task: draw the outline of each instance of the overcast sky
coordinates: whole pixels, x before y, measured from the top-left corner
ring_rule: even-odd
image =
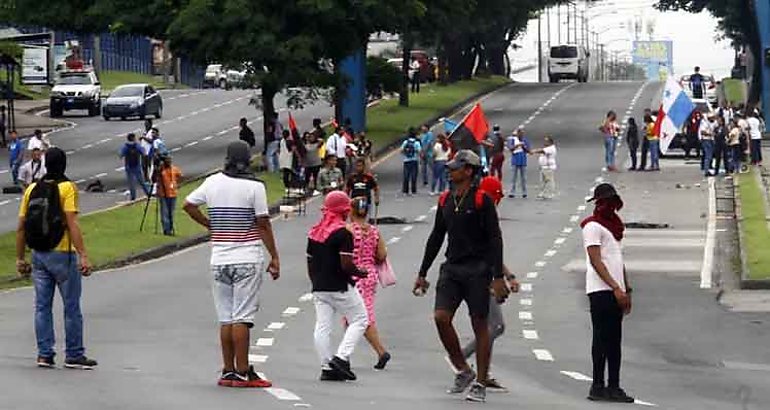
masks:
[[[718,78],[729,76],[734,54],[729,42],[715,40],[720,34],[717,28],[717,20],[707,12],[696,14],[681,12],[659,12],[652,7],[653,0],[610,0],[594,3],[588,12],[590,30],[599,32],[606,30],[600,37],[600,43],[609,43],[606,48],[628,52],[631,50],[632,31],[628,29],[629,22],[640,19],[644,25],[640,39],[649,40],[646,28],[649,21],[654,24],[653,40],[673,40],[675,76],[690,73],[695,65],[702,66],[702,72],[714,75]],[[537,19],[530,22],[526,35],[515,42],[524,48],[515,52],[511,56],[516,61],[514,65],[527,61],[536,61],[537,37]],[[551,44],[557,44],[557,15],[555,7],[551,12]],[[566,7],[562,7],[562,43],[566,42]],[[547,39],[546,20],[544,16],[542,29],[543,42]],[[584,2],[579,1],[578,14],[584,9]],[[626,27],[618,28],[621,24]]]

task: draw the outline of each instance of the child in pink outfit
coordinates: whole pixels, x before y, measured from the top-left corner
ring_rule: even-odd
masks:
[[[354,242],[354,264],[370,273],[365,278],[357,279],[356,286],[364,301],[368,317],[369,325],[364,335],[369,343],[378,355],[378,361],[374,368],[380,370],[384,369],[391,357],[382,344],[380,340],[375,318],[375,296],[379,280],[376,264],[385,260],[387,253],[384,242],[381,237],[377,228],[367,223],[367,216],[368,206],[366,198],[354,198],[348,226],[348,230],[353,234]]]

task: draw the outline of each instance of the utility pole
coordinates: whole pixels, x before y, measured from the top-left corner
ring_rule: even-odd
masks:
[[[547,47],[550,53],[551,43],[551,13],[550,15],[551,8],[546,9],[547,25]]]
[[[538,14],[537,29],[537,35],[538,71],[538,82],[541,83],[543,82],[543,59],[542,40],[541,33],[542,17],[542,13]]]
[[[557,5],[557,39],[559,46],[562,42],[561,41],[561,5]]]
[[[576,2],[572,4],[573,12],[573,37],[575,44],[579,43],[578,36],[578,23],[577,8],[577,4]]]
[[[570,27],[570,17],[571,15],[570,6],[571,5],[567,4],[567,24],[566,28],[567,32],[567,41],[566,41],[569,45],[570,41],[571,32]]]

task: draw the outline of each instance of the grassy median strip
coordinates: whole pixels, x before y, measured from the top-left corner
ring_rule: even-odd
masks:
[[[770,230],[766,219],[764,194],[755,174],[756,170],[750,173],[741,175],[739,190],[741,202],[743,245],[746,255],[748,270],[748,279],[770,279],[770,254],[767,250],[767,246],[770,241]]]
[[[204,229],[192,221],[182,210],[184,198],[203,181],[199,180],[180,187],[175,215],[176,237],[163,236],[159,218],[157,221],[159,233],[155,233],[156,209],[156,202],[152,201],[149,205],[143,233],[139,229],[146,202],[142,201],[131,205],[118,207],[85,215],[80,219],[84,237],[91,261],[95,266],[104,265],[112,261],[128,257],[153,248],[171,243],[203,233]],[[16,280],[15,267],[15,232],[0,234],[0,285],[0,289],[25,285],[27,281]],[[266,183],[269,203],[276,203],[283,195],[282,183],[279,174],[263,174],[259,176]]]
[[[135,83],[146,83],[158,89],[175,88],[188,88],[187,86],[182,84],[172,85],[163,84],[162,77],[156,77],[151,75],[132,72],[120,71],[104,71],[98,74],[103,93],[108,93],[115,89],[119,85]]]
[[[143,232],[138,231],[146,202],[118,207],[82,216],[81,225],[92,263],[97,266],[128,257],[159,246],[194,237],[204,231],[181,210],[183,200],[201,181],[183,185],[180,189],[175,217],[176,237],[168,237],[155,233],[155,202],[151,202]],[[505,77],[491,77],[461,82],[447,86],[430,85],[423,87],[422,93],[410,95],[410,107],[399,107],[397,99],[389,100],[369,109],[367,115],[368,135],[374,142],[375,148],[385,146],[404,135],[406,128],[426,122],[473,96],[496,88],[509,82]],[[16,280],[15,267],[15,232],[0,234],[0,289],[27,285],[28,281]],[[280,173],[259,175],[267,185],[269,203],[276,203],[284,193]],[[131,82],[128,78],[123,77],[120,81]],[[162,231],[158,220],[158,230]]]

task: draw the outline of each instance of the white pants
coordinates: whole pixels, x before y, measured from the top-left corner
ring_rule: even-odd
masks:
[[[355,287],[350,287],[344,292],[313,292],[316,312],[316,324],[314,334],[315,346],[321,360],[322,366],[326,366],[331,360],[335,354],[332,347],[331,334],[333,327],[340,322],[335,322],[335,313],[347,319],[348,325],[343,338],[337,349],[336,356],[347,361],[352,354],[356,345],[362,337],[368,326],[367,314],[363,300]]]

